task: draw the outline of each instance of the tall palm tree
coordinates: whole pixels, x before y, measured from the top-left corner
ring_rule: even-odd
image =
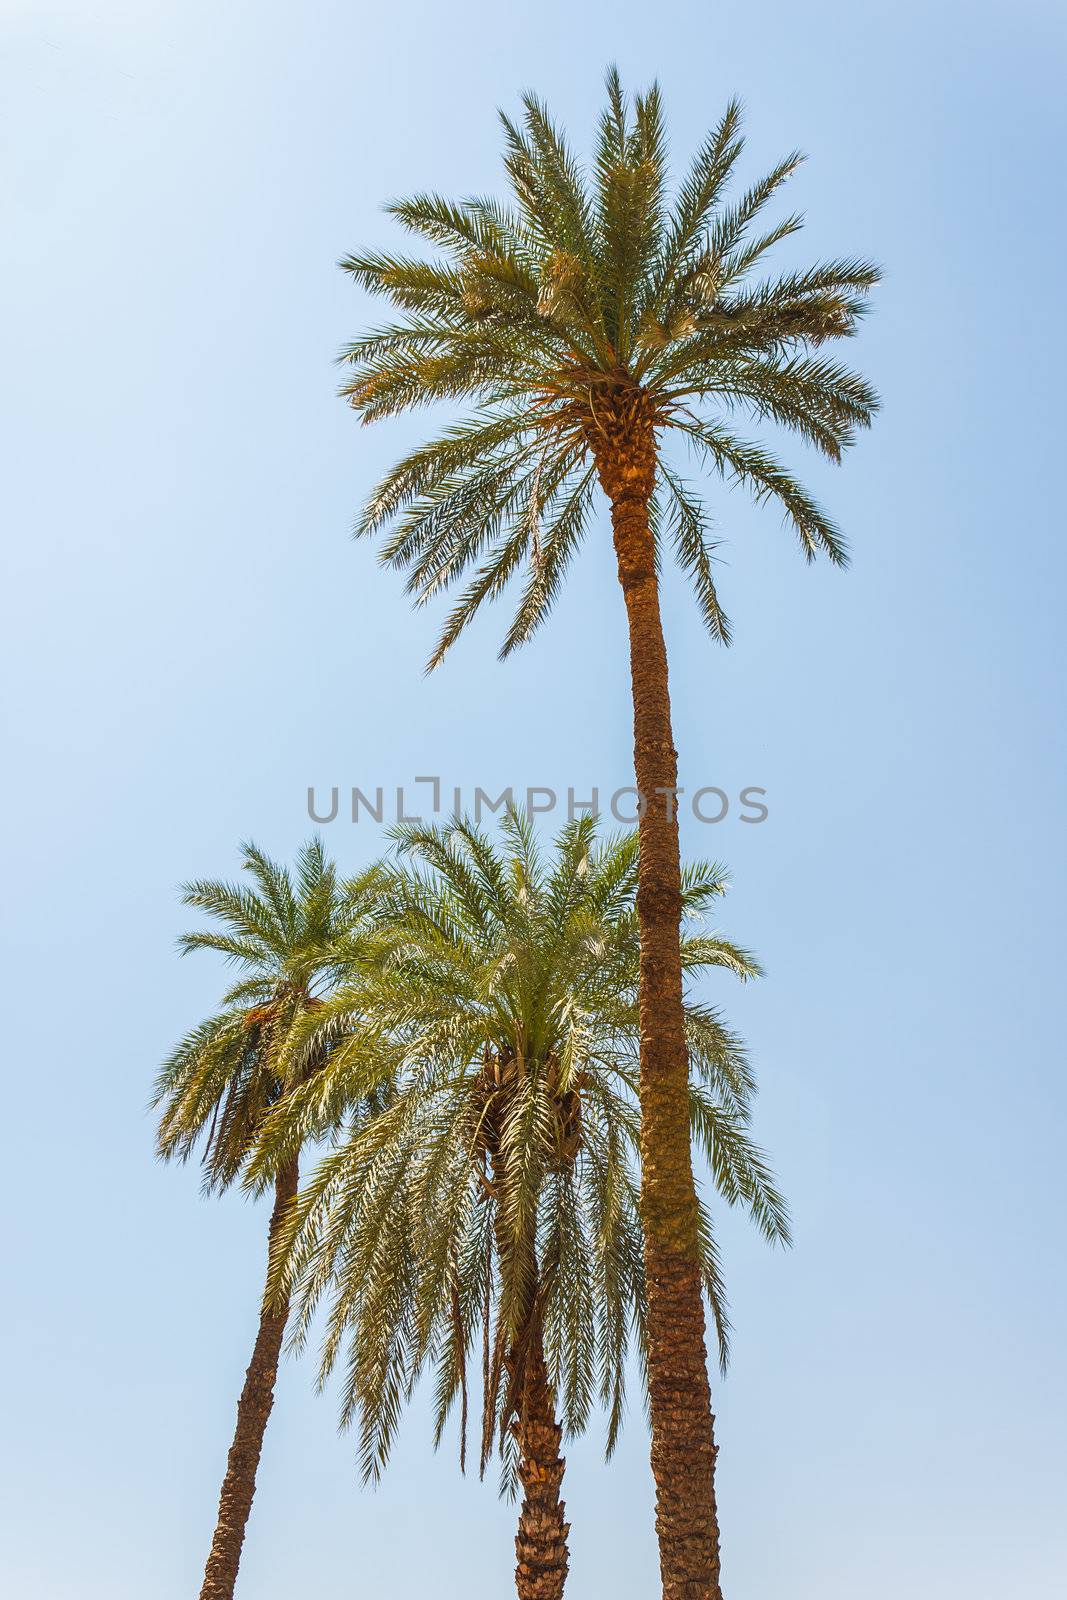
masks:
[[[377,959],[368,966],[362,947],[356,975],[299,1029],[312,1060],[328,1049],[328,1068],[271,1115],[263,1138],[267,1170],[300,1140],[336,1120],[339,1101],[363,1108],[384,1086],[389,1103],[374,1115],[360,1115],[304,1189],[275,1257],[283,1292],[298,1295],[302,1338],[324,1292],[331,1300],[322,1358],[323,1378],[347,1346],[342,1419],[359,1422],[363,1474],[376,1478],[387,1456],[403,1402],[428,1367],[435,1373],[436,1440],[458,1398],[461,1411],[461,1459],[466,1451],[469,1362],[481,1347],[482,1471],[496,1443],[504,1458],[504,1486],[521,1492],[515,1571],[519,1600],[560,1600],[568,1565],[561,1440],[584,1429],[597,1396],[607,1408],[609,1454],[621,1422],[626,1354],[633,1326],[644,1357],[645,1291],[637,1185],[638,936],[636,835],[597,845],[595,821],[586,817],[561,833],[552,862],[543,861],[528,822],[512,812],[504,822],[501,846],[467,824],[399,831],[406,857],[379,914]],[[785,1207],[747,1130],[753,1082],[742,1048],[714,1011],[690,998],[684,1012],[692,1068],[689,1113],[720,1193],[746,1206],[769,1239],[787,1238]],[[750,955],[710,931],[694,929],[680,947],[686,973],[722,966],[745,978],[757,969]],[[726,1322],[717,1257],[707,1213],[698,1205],[698,1262],[725,1354]],[[720,869],[701,866],[683,875],[683,914],[693,920],[725,887]]]
[[[730,639],[712,575],[713,549],[704,508],[666,452],[669,440],[681,441],[713,473],[780,507],[807,556],[845,563],[845,545],[831,521],[772,453],[734,431],[738,413],[795,432],[835,462],[877,408],[871,386],[817,348],[853,333],[879,271],[864,260],[837,260],[770,278],[757,276],[768,250],[802,225],[795,214],[758,229],[760,214],[801,160],[793,153],[730,205],[723,195],[742,150],[739,107],[731,103],[671,196],[661,100],[656,86],[629,107],[612,70],[591,170],[582,168],[541,103],[527,95],[521,125],[502,117],[512,204],[421,194],[388,207],[401,224],[442,252],[433,260],[372,252],[342,263],[362,288],[391,300],[403,315],[350,345],[345,394],[366,423],[433,401],[471,400],[477,409],[401,461],[372,494],[356,531],[371,534],[390,528],[382,560],[408,572],[408,590],[423,604],[474,568],[432,656],[436,664],[479,607],[525,568],[522,594],[501,654],[526,640],[548,614],[589,523],[597,484],[607,497],[628,624],[637,786],[645,801],[640,827],[642,1201],[648,1286],[652,1445],[664,1594],[675,1600],[719,1595],[719,1548],[714,1496],[714,1443],[697,1250],[698,1218],[689,1151],[679,935],[680,865],[675,796],[677,777],[658,583],[660,549],[669,538],[713,638]]]
[[[244,1173],[264,1119],[297,1085],[284,1062],[283,1046],[290,1029],[324,998],[332,980],[338,940],[346,936],[350,950],[374,903],[370,877],[342,887],[318,840],[301,849],[292,875],[251,844],[244,846],[242,863],[252,885],[199,880],[184,887],[183,903],[208,913],[216,925],[181,938],[182,953],[204,948],[221,954],[241,971],[239,979],[224,996],[220,1010],[182,1039],[159,1073],[152,1104],[160,1110],[157,1145],[161,1158],[187,1160],[199,1146],[206,1191],[222,1192]],[[201,1600],[232,1600],[265,1430],[272,1405],[288,1305],[265,1296],[252,1355],[238,1405],[236,1427],[220,1495],[217,1523],[201,1591]],[[272,1247],[297,1192],[299,1151],[291,1148],[272,1172],[274,1203],[268,1232]],[[322,1061],[308,1057],[300,1075],[317,1070]]]

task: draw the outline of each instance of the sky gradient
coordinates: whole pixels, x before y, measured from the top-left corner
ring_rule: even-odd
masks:
[[[765,980],[714,994],[750,1042],[762,1085],[755,1121],[795,1212],[795,1249],[772,1254],[738,1218],[720,1222],[736,1334],[731,1375],[715,1385],[728,1600],[1054,1600],[1067,1578],[1063,1260],[1064,550],[1061,513],[1064,14],[1050,3],[809,5],[543,3],[529,12],[467,0],[451,5],[6,3],[0,103],[3,319],[4,749],[7,1311],[0,1325],[0,1589],[39,1600],[187,1600],[198,1588],[262,1280],[266,1212],[238,1196],[202,1201],[194,1171],[157,1167],[145,1105],[158,1061],[220,991],[210,959],[176,960],[181,879],[231,874],[243,836],[284,857],[308,834],[306,787],[399,785],[436,773],[446,786],[619,788],[632,770],[624,616],[602,512],[549,627],[505,667],[494,661],[509,613],[489,612],[430,680],[421,675],[441,615],[411,614],[398,581],[347,535],[360,498],[426,420],[362,430],[336,397],[335,352],[375,314],[334,265],[344,252],[397,239],[380,203],[414,189],[500,190],[496,107],[535,87],[587,150],[609,60],[633,88],[659,76],[679,164],[735,93],[746,102],[750,177],[798,145],[811,156],[785,199],[809,220],[782,260],[869,254],[887,267],[873,315],[849,353],[883,392],[884,413],[840,470],[787,450],[851,538],[853,569],[807,568],[775,514],[711,485],[724,545],[720,590],[737,638],[729,652],[709,644],[682,581],[668,575],[665,605],[682,784],[767,789],[766,823],[684,824],[685,850],[726,860],[734,881],[720,923],[764,959]],[[415,1404],[382,1489],[366,1493],[308,1360],[282,1367],[238,1594],[498,1600],[511,1585],[513,1511],[430,1447],[425,1407]],[[636,1394],[622,1449],[605,1470],[599,1430],[567,1451],[573,1597],[648,1600],[657,1590],[647,1446]],[[373,858],[379,833],[339,820],[322,831],[345,868]]]

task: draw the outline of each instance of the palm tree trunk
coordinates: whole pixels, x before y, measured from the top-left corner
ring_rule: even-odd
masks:
[[[287,1302],[280,1306],[263,1305],[257,1337],[238,1406],[236,1428],[220,1496],[217,1522],[199,1600],[233,1600],[241,1552],[252,1503],[266,1425],[272,1408],[282,1342],[289,1307]],[[270,1223],[269,1240],[271,1247],[298,1186],[298,1164],[295,1158],[278,1172],[275,1187],[275,1201]]]
[[[615,409],[594,444],[600,480],[610,501],[615,550],[629,627],[636,781],[642,800],[637,906],[640,932],[640,1009],[641,1195],[648,1302],[648,1363],[656,1519],[664,1600],[721,1600],[719,1537],[714,1485],[716,1449],[706,1355],[703,1298],[698,1262],[697,1205],[691,1158],[688,1079],[680,955],[680,853],[676,811],[677,757],[673,742],[666,657],[649,509],[656,468],[656,443],[652,425],[639,414],[640,399],[626,415]]]
[[[562,1431],[555,1412],[554,1398],[546,1370],[540,1326],[535,1324],[526,1343],[523,1384],[514,1428],[520,1456],[518,1472],[523,1491],[516,1542],[516,1586],[519,1600],[561,1600],[569,1564],[567,1541],[570,1526],[565,1520],[565,1506],[560,1496],[565,1463],[560,1454]]]

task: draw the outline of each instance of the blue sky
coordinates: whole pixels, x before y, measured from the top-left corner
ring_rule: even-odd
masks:
[[[344,251],[394,238],[379,204],[416,187],[479,192],[500,184],[495,109],[535,86],[585,145],[611,58],[633,85],[659,75],[680,160],[736,92],[746,100],[752,175],[798,144],[811,155],[790,196],[810,218],[796,255],[874,254],[888,274],[854,354],[884,393],[885,413],[840,471],[789,452],[853,539],[853,570],[807,569],[774,516],[714,487],[735,648],[711,647],[680,581],[665,596],[683,784],[767,788],[766,824],[685,825],[686,849],[728,860],[735,882],[721,921],[765,959],[765,981],[717,996],[750,1040],[763,1085],[757,1121],[796,1213],[795,1250],[772,1255],[732,1217],[721,1224],[736,1329],[733,1371],[717,1388],[726,1573],[731,1600],[1059,1595],[1065,1576],[1062,975],[1064,886],[1062,352],[1064,17],[1052,3],[734,5],[450,5],[7,3],[0,103],[3,317],[5,751],[6,1314],[0,1326],[0,1399],[8,1444],[0,1474],[0,1583],[35,1600],[177,1600],[196,1592],[255,1318],[266,1215],[239,1197],[202,1202],[194,1173],[157,1169],[144,1105],[158,1058],[217,994],[218,970],[174,956],[182,878],[231,871],[241,836],[288,855],[307,833],[306,786],[399,784],[435,772],[448,784],[614,788],[629,781],[630,740],[624,623],[602,516],[549,629],[506,668],[494,662],[505,613],[487,616],[430,681],[421,675],[437,618],[416,614],[347,529],[362,494],[419,428],[360,429],[335,396],[334,354],[369,312],[334,264]],[[242,1570],[241,1594],[497,1598],[510,1586],[513,1512],[431,1448],[417,1404],[381,1490],[359,1490],[351,1448],[304,1361],[283,1368]],[[617,1461],[604,1469],[596,1435],[568,1451],[573,1595],[645,1600],[656,1590],[646,1444],[638,1405]],[[325,836],[346,867],[376,853],[375,829],[335,822]]]

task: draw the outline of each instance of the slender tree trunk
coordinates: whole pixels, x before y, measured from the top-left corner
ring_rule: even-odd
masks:
[[[609,406],[592,441],[601,483],[610,501],[615,549],[629,627],[636,781],[642,800],[637,906],[640,932],[640,1008],[641,1200],[647,1284],[652,1466],[656,1490],[656,1519],[664,1600],[721,1600],[719,1537],[714,1485],[716,1449],[706,1354],[703,1298],[698,1262],[697,1205],[691,1158],[688,1082],[680,955],[680,855],[676,808],[677,756],[673,743],[666,657],[649,509],[656,468],[656,435],[638,394]]]
[[[283,1337],[289,1306],[263,1307],[257,1336],[238,1406],[236,1428],[220,1496],[217,1522],[199,1600],[233,1600],[241,1552],[253,1497],[266,1426],[271,1411]],[[285,1212],[298,1190],[298,1164],[295,1158],[279,1172],[275,1187],[275,1199],[268,1238],[272,1246]]]
[[[504,1410],[519,1453],[518,1474],[523,1490],[516,1541],[516,1585],[518,1600],[562,1600],[569,1563],[567,1540],[569,1529],[560,1492],[566,1463],[560,1453],[562,1431],[555,1411],[555,1398],[546,1368],[539,1302],[539,1280],[534,1239],[514,1240],[504,1222],[501,1200],[506,1180],[500,1159],[498,1130],[491,1118],[486,1125],[497,1193],[494,1218],[500,1275],[524,1267],[525,1286],[516,1328],[502,1357],[508,1386]],[[487,1399],[493,1427],[496,1419],[496,1381],[490,1385],[487,1363]],[[483,1469],[487,1439],[483,1444]]]
[[[566,1464],[560,1454],[562,1431],[555,1412],[554,1398],[546,1370],[540,1326],[535,1324],[526,1346],[523,1380],[514,1428],[520,1458],[518,1471],[523,1491],[516,1542],[516,1584],[519,1600],[561,1600],[569,1564],[567,1541],[570,1526],[565,1520],[565,1506],[559,1494]]]

